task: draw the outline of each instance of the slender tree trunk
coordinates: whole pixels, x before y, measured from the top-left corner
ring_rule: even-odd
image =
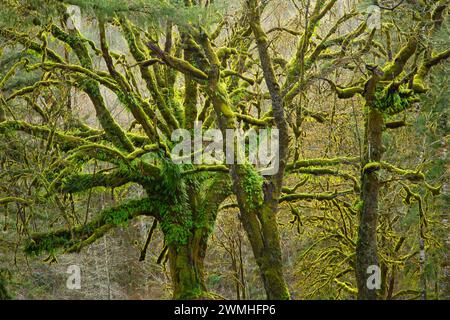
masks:
[[[263,204],[253,208],[249,208],[248,202],[255,203],[253,199],[248,199],[247,195],[242,195],[243,189],[237,195],[241,210],[241,221],[249,239],[253,252],[266,293],[268,300],[283,300],[290,299],[290,294],[287,285],[285,281],[283,272],[282,255],[277,218],[278,201],[271,196],[265,199]],[[267,189],[270,188],[271,184],[265,184],[265,194],[270,193]],[[248,203],[243,203],[243,199],[245,199]]]
[[[276,126],[279,131],[278,152],[278,171],[269,179],[265,181],[262,187],[264,198],[263,204],[258,208],[256,213],[251,211],[244,213],[248,210],[241,210],[241,214],[244,225],[249,236],[264,285],[266,290],[267,298],[271,300],[283,300],[290,299],[290,294],[283,273],[282,254],[277,220],[278,200],[281,194],[286,164],[288,159],[289,137],[289,130],[284,108],[284,100],[272,62],[272,57],[269,51],[269,41],[261,23],[261,16],[262,8],[257,1],[247,1],[247,7],[249,15],[249,23],[257,45],[258,53],[265,81],[271,98],[273,115]],[[259,223],[252,223],[257,219]],[[256,219],[251,216],[255,215]]]
[[[371,266],[379,266],[377,251],[377,235],[376,237],[378,206],[378,200],[380,185],[377,169],[367,164],[378,162],[381,160],[383,149],[381,140],[383,127],[383,117],[381,112],[376,109],[369,106],[366,122],[365,156],[363,162],[362,183],[361,199],[362,203],[360,214],[360,220],[357,245],[356,250],[356,275],[358,290],[358,299],[365,300],[372,300],[377,299],[377,294],[376,289],[372,289],[368,287],[367,282],[369,276],[368,269]]]
[[[261,252],[256,256],[256,260],[260,269],[260,273],[263,280],[268,300],[285,300],[290,298],[290,294],[285,280],[283,271],[282,254],[280,243],[278,224],[276,216],[277,206],[275,202],[274,207],[270,206],[263,207],[260,214],[260,220],[263,239],[263,246]]]

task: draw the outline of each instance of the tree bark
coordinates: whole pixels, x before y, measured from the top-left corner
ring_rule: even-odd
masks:
[[[179,299],[188,300],[207,299],[211,297],[208,293],[204,279],[204,261],[206,250],[206,244],[207,240],[197,234],[191,237],[186,245],[173,245],[169,246],[168,255],[173,287],[173,299]]]
[[[362,205],[360,213],[360,221],[358,235],[358,240],[356,250],[356,275],[358,290],[358,299],[363,300],[373,300],[377,299],[377,293],[375,289],[370,289],[367,284],[369,266],[379,266],[377,251],[377,238],[376,231],[377,227],[378,203],[380,184],[377,171],[372,171],[369,169],[363,169],[362,175],[362,186],[361,197]],[[380,111],[369,106],[366,122],[365,156],[363,162],[363,168],[368,164],[372,162],[380,162],[383,152],[382,141],[383,117]]]
[[[193,226],[190,231],[190,235],[186,243],[178,243],[169,245],[168,254],[171,276],[173,284],[173,298],[194,300],[205,299],[213,299],[217,298],[213,294],[209,293],[204,278],[204,261],[208,245],[209,237],[214,227],[219,206],[231,193],[229,178],[216,177],[206,189],[204,194],[200,193],[196,188],[189,188],[190,196],[190,205],[193,212]]]
[[[251,224],[246,227],[256,260],[260,270],[260,275],[263,281],[268,300],[285,300],[290,299],[290,294],[286,283],[284,277],[282,260],[282,256],[277,219],[276,216],[277,204],[276,202],[271,206],[265,205],[261,210],[259,216],[259,220],[261,227],[260,233],[262,246],[259,245],[258,237],[250,237],[250,234],[255,234],[259,230],[248,230],[255,225]],[[245,225],[247,219],[241,218]]]

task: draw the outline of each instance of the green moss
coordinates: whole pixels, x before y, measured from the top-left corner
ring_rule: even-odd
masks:
[[[357,201],[353,208],[354,211],[357,212],[361,212],[361,211],[363,207],[364,203],[362,200],[358,200],[360,201]]]
[[[375,171],[377,171],[381,169],[381,164],[377,162],[370,162],[372,163],[367,163],[362,170],[364,175],[365,174],[371,173]]]
[[[161,222],[160,225],[165,237],[166,245],[181,245],[187,243],[189,238],[192,234],[192,229],[194,225],[192,211],[188,199],[185,182],[181,176],[182,170],[181,166],[174,164],[172,161],[161,158],[162,162],[161,175],[161,179],[152,181],[152,183],[148,185],[147,192],[152,195],[155,203],[155,208],[157,211]]]
[[[247,201],[246,204],[249,209],[252,210],[262,205],[263,201],[263,192],[262,188],[264,180],[263,178],[255,169],[251,164],[242,165],[240,169],[244,171],[242,176],[244,177],[242,183],[242,188],[245,193]]]
[[[409,108],[414,100],[415,96],[413,94],[411,90],[405,89],[401,89],[394,92],[390,92],[389,88],[384,88],[386,89],[376,91],[375,96],[374,107],[386,114],[391,115],[397,114]]]

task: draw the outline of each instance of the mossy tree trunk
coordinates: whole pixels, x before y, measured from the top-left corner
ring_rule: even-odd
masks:
[[[173,298],[194,300],[199,299],[214,299],[214,295],[208,292],[205,280],[204,265],[210,235],[213,230],[220,204],[230,195],[231,191],[229,179],[220,176],[211,180],[210,184],[205,187],[203,193],[193,185],[187,185],[189,206],[191,210],[191,217],[192,225],[188,231],[188,237],[183,241],[177,241],[168,244],[168,257],[173,287]]]
[[[276,215],[278,202],[265,203],[258,211],[242,211],[241,216],[241,220],[252,247],[253,252],[266,293],[267,299],[272,300],[285,300],[290,298],[289,290],[284,278],[281,247],[277,219]]]
[[[281,188],[282,176],[284,172],[285,159],[280,155],[280,170],[272,179],[265,181],[251,164],[234,164],[230,166],[231,175],[241,214],[240,218],[252,247],[253,251],[265,288],[267,298],[273,300],[282,300],[289,299],[290,295],[283,274],[280,242],[276,216]],[[204,45],[207,56],[211,63],[210,79],[208,89],[212,104],[219,121],[219,127],[225,137],[227,129],[237,129],[237,121],[220,79],[220,62],[208,39],[202,39],[201,43]],[[282,139],[281,143],[288,140]],[[288,146],[284,145],[279,148]]]
[[[206,299],[210,297],[207,291],[204,276],[204,260],[206,252],[207,239],[202,232],[197,232],[191,236],[186,244],[170,245],[168,251],[169,264],[173,286],[173,299]]]
[[[378,202],[380,183],[377,171],[363,170],[362,175],[362,183],[361,196],[362,206],[360,212],[360,221],[356,251],[356,275],[358,290],[358,298],[365,300],[373,300],[377,298],[377,293],[375,289],[371,289],[367,286],[368,270],[369,266],[378,266],[377,245],[377,237],[376,232],[377,226]],[[369,107],[366,123],[365,156],[363,167],[372,162],[378,162],[381,160],[383,149],[381,140],[383,124],[383,117],[380,111],[373,108]]]
[[[289,139],[289,133],[284,108],[284,103],[280,87],[274,69],[271,55],[268,50],[269,46],[268,38],[261,25],[261,12],[263,8],[259,6],[258,1],[247,1],[250,28],[254,36],[264,77],[270,96],[274,121],[279,132],[278,151],[278,171],[272,176],[266,179],[255,179],[258,175],[254,168],[245,168],[232,168],[232,175],[234,179],[236,193],[241,211],[241,220],[248,235],[265,289],[268,300],[285,300],[290,299],[290,294],[284,277],[280,239],[277,219],[278,205],[288,157]]]

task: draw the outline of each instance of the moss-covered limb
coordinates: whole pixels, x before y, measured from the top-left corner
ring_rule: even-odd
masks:
[[[184,74],[184,113],[183,117],[184,127],[188,130],[192,130],[194,126],[195,121],[197,118],[197,106],[199,99],[199,89],[198,84],[192,76],[188,74]],[[184,49],[183,54],[186,61],[192,64],[196,64],[196,57],[198,54],[198,49],[195,42],[193,40],[188,34],[182,34],[183,43]]]
[[[210,110],[206,115],[206,119],[204,120],[202,128],[206,130],[211,128],[216,122],[217,124],[217,117],[215,112],[213,111],[215,110]]]
[[[197,118],[197,110],[198,96],[199,92],[198,89],[198,85],[190,75],[184,75],[185,79],[184,104],[184,113],[183,118],[184,124],[184,128],[188,130],[192,130],[194,126],[195,121]],[[185,53],[185,59],[189,60],[189,53]]]
[[[14,30],[4,28],[0,28],[0,35],[6,39],[16,41],[21,44],[30,50],[43,55],[43,47],[38,42],[32,41],[29,35],[30,34],[20,33]],[[54,51],[47,47],[45,48],[46,54],[48,59],[56,62],[63,63],[64,59]]]
[[[0,123],[6,121],[6,110],[5,106],[6,102],[5,103],[4,96],[3,98],[0,94]]]
[[[205,49],[205,52],[211,66],[211,68],[208,76],[209,78],[208,84],[206,91],[213,107],[219,124],[220,129],[224,132],[227,129],[235,129],[237,124],[235,115],[233,111],[225,85],[221,80],[220,75],[220,61],[217,56],[209,39],[204,35],[198,39]]]
[[[100,156],[106,159],[111,157],[111,163],[119,163],[121,162],[128,163],[126,155],[116,148],[100,144],[94,143],[86,144],[81,146],[74,150],[72,155],[68,158],[78,158],[81,154],[93,156],[95,153],[103,153],[105,154]]]
[[[120,86],[123,91],[127,92],[131,92],[131,86],[125,77],[125,76],[118,72],[115,66],[113,58],[110,53],[108,44],[106,36],[106,29],[105,20],[100,13],[97,18],[98,18],[98,26],[99,32],[100,46],[103,58],[106,64],[108,70],[110,74],[116,81]]]
[[[340,164],[349,165],[358,165],[360,160],[359,157],[338,157],[334,158],[324,158],[306,159],[297,161],[293,163],[288,164],[286,170],[290,171],[301,168],[310,167],[331,166]]]
[[[223,61],[221,62],[225,62],[233,55],[239,54],[236,48],[230,47],[221,47],[216,50],[216,53],[220,61],[221,60]]]
[[[32,85],[31,86],[27,86],[23,88],[19,89],[15,91],[9,96],[6,99],[6,101],[10,101],[18,97],[20,97],[33,92],[38,89],[42,87],[44,87],[57,86],[62,84],[62,82],[58,80],[40,80],[42,81],[38,81]]]
[[[239,207],[238,203],[226,203],[228,204],[224,204],[219,207],[218,211],[220,211],[232,209],[239,209]]]
[[[292,215],[293,215],[293,220],[290,221],[291,224],[296,224],[297,226],[297,231],[299,234],[301,233],[300,228],[303,224],[300,211],[289,203],[289,207]]]
[[[221,77],[227,77],[234,76],[239,78],[251,85],[253,85],[255,84],[255,80],[240,73],[229,69],[228,69],[221,71]]]
[[[15,121],[11,120],[0,123],[0,133],[4,134],[9,131],[21,131],[40,139],[47,140],[50,134],[53,134],[53,142],[58,144],[62,150],[71,150],[81,146],[87,142],[84,139],[57,131],[52,132],[52,129],[47,126],[43,125],[36,125],[28,123],[24,121]]]
[[[131,67],[140,66],[145,67],[149,67],[157,63],[161,63],[162,65],[163,61],[162,60],[155,58],[152,58],[138,62],[136,64],[129,66]]]
[[[285,88],[290,87],[296,82],[300,79],[301,82],[305,72],[305,64],[306,52],[308,51],[310,40],[316,28],[325,14],[331,10],[337,0],[329,0],[325,5],[325,1],[316,1],[314,8],[312,11],[311,15],[305,24],[305,29],[297,45],[297,49],[295,55],[289,63],[287,68],[288,68],[286,79],[284,86]]]
[[[105,132],[105,131],[92,128],[83,123],[80,122],[79,125],[75,126],[74,129],[78,129],[77,131],[73,131],[72,134],[75,137],[82,138],[87,141],[91,143],[99,143],[103,141],[112,142],[109,136]],[[144,147],[150,144],[151,142],[147,136],[131,132],[127,132],[126,135],[128,138],[137,148],[134,152],[130,153],[138,152]]]
[[[7,71],[7,72],[0,80],[0,89],[2,89],[7,81],[13,76],[18,68],[23,65],[27,64],[27,61],[25,60],[21,60],[17,62]]]
[[[199,165],[192,168],[194,169],[183,171],[182,175],[189,175],[198,173],[203,172],[216,172],[229,173],[230,169],[225,165]]]
[[[49,70],[56,69],[72,71],[78,73],[85,75],[97,81],[101,84],[113,91],[119,90],[117,82],[109,75],[99,71],[90,70],[78,65],[60,63],[52,62],[47,62],[41,63],[35,65],[29,66],[29,69],[34,69],[39,67],[45,70]]]
[[[152,180],[160,178],[160,169],[156,166],[145,162],[138,158],[132,159],[119,154],[117,150],[112,150],[108,147],[99,148],[96,146],[87,146],[89,147],[81,151],[77,149],[76,153],[64,160],[68,163],[63,165],[63,162],[59,162],[50,168],[49,172],[58,172],[57,176],[51,179],[51,184],[48,188],[49,192],[55,188],[64,193],[73,193],[82,192],[97,187],[118,187],[131,182],[146,185]],[[102,161],[111,163],[117,166],[114,168],[91,174],[79,173],[73,174],[74,169],[73,162],[69,161],[74,159],[78,165],[86,161],[87,156],[90,159],[96,159]]]
[[[348,99],[353,97],[358,94],[363,94],[364,92],[364,87],[362,86],[357,86],[347,87],[343,88],[338,86],[332,81],[328,79],[324,78],[321,79],[329,83],[332,89],[336,92],[337,96],[341,99]]]
[[[314,81],[319,80],[328,80],[324,78],[340,66],[346,69],[351,61],[351,59],[347,57],[342,57],[342,54],[338,53],[338,54],[329,57],[329,59],[333,59],[330,63],[322,64],[318,70],[314,72],[310,72],[306,74],[297,81],[294,82],[289,85],[284,84],[282,93],[283,91],[285,105],[291,105],[295,97],[308,88]],[[342,87],[338,87],[334,90],[339,92],[344,97],[348,92],[341,88]]]
[[[395,57],[393,61],[384,66],[382,70],[384,74],[380,80],[392,80],[396,78],[403,70],[406,64],[411,57],[416,51],[418,44],[418,40],[417,36],[413,35],[409,39],[407,43],[399,50]]]
[[[147,153],[151,152],[155,152],[159,150],[160,150],[160,146],[157,144],[147,144],[143,146],[141,147],[143,148],[136,148],[136,150],[134,152],[127,155],[126,158],[129,161],[133,160]]]
[[[69,230],[64,228],[55,230],[50,232],[33,234],[30,239],[26,241],[24,250],[28,254],[39,254],[43,252],[53,252],[59,249],[74,251],[80,250],[83,246],[93,242],[105,234],[110,229],[124,224],[136,217],[142,215],[151,216],[155,216],[158,211],[153,201],[147,198],[136,200],[131,200],[121,205],[103,210],[96,218],[84,225],[75,226]]]
[[[298,36],[302,35],[302,33],[298,31],[284,27],[278,26],[276,27],[274,27],[268,30],[267,33],[268,34],[275,32],[285,32],[294,36]]]
[[[112,188],[119,187],[133,181],[131,176],[130,178],[126,171],[118,170],[114,170],[113,172],[109,173],[81,174],[71,175],[63,179],[61,183],[61,191],[65,193],[76,193],[81,192],[97,187],[103,187]]]
[[[420,291],[411,289],[407,289],[403,290],[400,290],[392,295],[392,299],[395,300],[397,299],[400,300],[399,298],[402,297],[402,299],[406,299],[403,297],[411,295],[409,296],[412,296],[408,299],[417,299],[420,295]]]
[[[96,111],[96,115],[102,127],[113,143],[117,146],[131,152],[134,150],[134,146],[128,138],[123,130],[113,118],[107,107],[103,97],[101,94],[98,82],[92,79],[85,79],[81,85],[82,90],[86,92],[90,98]],[[67,33],[57,26],[52,23],[50,30],[54,37],[70,46],[74,51],[83,68],[89,70],[93,71],[93,66],[91,57],[84,41],[80,34],[77,30],[73,30],[69,33]]]
[[[20,197],[13,197],[12,196],[8,197],[0,198],[0,205],[5,205],[9,203],[13,203],[24,204],[26,205],[32,203],[28,200]]]
[[[350,44],[357,44],[359,39],[355,40],[358,37],[362,34],[363,34],[366,28],[366,21],[364,21],[360,23],[356,29],[348,33],[333,39],[324,39],[325,43],[324,44],[325,49],[335,45],[341,45],[343,50],[345,51],[349,45]],[[347,19],[355,16],[355,13],[350,13],[344,16],[340,19],[348,18]],[[335,32],[337,30],[333,28],[331,31]],[[338,23],[341,21],[339,19]]]
[[[399,168],[389,163],[385,162],[369,162],[364,166],[363,170],[363,174],[368,173],[369,173],[382,169],[384,169],[402,176],[403,178],[411,181],[416,182],[424,181],[425,177],[425,176],[419,169],[415,171],[411,170],[407,170]]]
[[[375,31],[371,31],[373,32],[365,39],[357,39],[353,41],[352,42],[353,45],[361,45],[361,49],[359,51],[358,49],[358,54],[361,54],[369,52],[369,51],[374,55],[378,57],[388,57],[388,53],[385,48],[385,45],[373,39],[374,35],[375,35]]]
[[[294,172],[303,174],[316,175],[331,175],[344,178],[344,179],[351,180],[354,185],[356,191],[359,191],[360,186],[358,180],[353,176],[351,174],[334,169],[313,167],[307,167],[305,168],[299,168],[292,171]]]
[[[145,62],[148,58],[141,45],[140,40],[137,33],[135,33],[129,20],[123,17],[120,20],[122,31],[127,42],[129,50],[139,65],[141,76],[144,80],[149,91],[164,119],[172,130],[180,127],[179,124],[174,114],[170,109],[162,93],[158,86],[154,73]],[[149,108],[145,108],[147,116],[153,119],[156,119],[156,114]]]
[[[227,19],[223,19],[217,26],[214,30],[214,31],[209,34],[209,38],[213,41],[218,38],[220,34],[223,29],[228,23]]]
[[[35,100],[28,96],[25,96],[24,98],[34,111],[41,117],[45,124],[49,122],[49,116],[48,112],[44,111],[44,109],[39,106],[37,102]]]
[[[337,45],[342,45],[342,50],[345,50],[349,43],[354,39],[360,35],[365,31],[366,23],[365,21],[360,24],[356,29],[349,33],[335,38],[331,39],[330,38],[338,29],[344,22],[359,14],[355,11],[347,13],[338,20],[328,32],[326,35],[316,47],[313,52],[306,57],[307,65],[312,65],[319,58],[321,53],[328,48]]]
[[[309,117],[315,120],[320,123],[324,123],[327,121],[328,115],[326,112],[319,112],[304,108],[305,107],[301,107],[301,112],[303,116]]]
[[[280,203],[285,202],[289,202],[307,200],[305,201],[317,200],[319,201],[332,200],[338,197],[339,197],[354,193],[356,191],[353,189],[347,189],[349,190],[338,191],[340,192],[337,191],[333,193],[297,193],[285,195],[280,198]]]
[[[171,67],[181,72],[181,73],[190,75],[194,78],[200,80],[208,80],[208,76],[206,73],[195,67],[186,61],[169,55],[159,48],[159,46],[154,43],[150,41],[146,43],[146,44],[149,49],[159,56],[159,58],[165,62]]]
[[[285,194],[291,194],[295,193],[298,188],[306,184],[310,178],[309,176],[306,176],[303,180],[299,181],[295,186],[291,187],[284,186],[282,189],[282,192]]]
[[[171,132],[168,126],[164,122],[152,121],[153,120],[157,120],[157,116],[150,105],[148,100],[143,100],[140,96],[133,92],[125,92],[121,91],[117,93],[119,99],[130,111],[133,115],[136,120],[142,127],[148,138],[154,141],[158,141],[160,138],[155,124],[159,124],[159,126],[163,133],[167,135]],[[153,116],[153,118],[150,118],[149,114]]]
[[[429,72],[432,67],[438,64],[443,61],[447,60],[450,56],[450,48],[445,50],[434,55],[430,58],[426,60],[421,64],[413,78],[413,82],[412,87],[415,93],[425,93],[427,90],[426,86],[424,83],[425,78]]]
[[[248,115],[238,113],[234,113],[237,119],[244,121],[245,123],[252,124],[252,125],[265,127],[271,123],[275,119],[272,117],[267,117],[260,119],[258,119]]]
[[[422,198],[420,194],[412,191],[412,190],[408,185],[404,184],[402,184],[403,188],[406,192],[406,196],[404,197],[403,201],[406,205],[410,205],[415,201],[417,201],[419,209],[419,213],[421,228],[420,227],[421,236],[422,238],[426,238],[424,234],[424,230],[421,225],[427,225],[426,213],[424,207],[424,203]]]
[[[355,287],[354,289],[350,284],[341,281],[336,278],[334,279],[333,279],[336,284],[343,289],[349,293],[355,295],[359,292],[358,291]]]

